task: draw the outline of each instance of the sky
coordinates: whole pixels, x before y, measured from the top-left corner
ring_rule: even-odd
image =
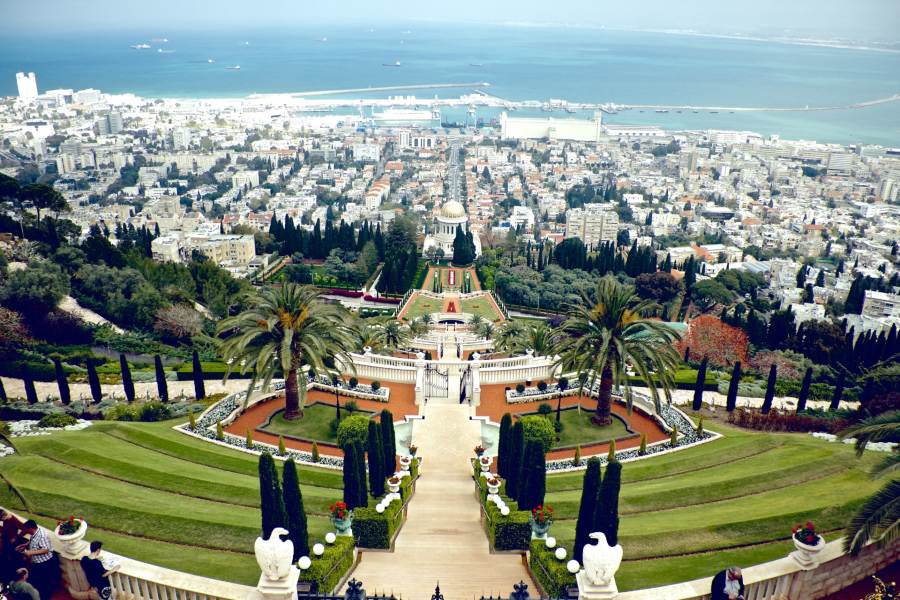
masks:
[[[186,0],[0,0],[0,31],[19,33],[81,31],[171,31],[175,30],[288,26],[298,27],[323,23],[394,24],[436,21],[530,26],[535,24],[582,25],[628,28],[693,30],[706,33],[731,34],[785,35],[895,42],[900,41],[900,0],[627,0],[555,0],[453,0],[449,2],[420,0]]]

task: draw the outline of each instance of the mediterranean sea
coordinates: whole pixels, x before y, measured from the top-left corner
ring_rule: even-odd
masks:
[[[615,30],[420,23],[387,27],[325,26],[290,29],[238,29],[211,31],[102,32],[59,35],[8,33],[0,42],[0,95],[16,95],[15,72],[35,71],[40,89],[93,87],[109,93],[133,93],[141,96],[171,98],[240,97],[255,93],[281,93],[336,89],[487,81],[486,92],[510,100],[547,100],[555,98],[578,102],[759,107],[841,106],[891,96],[900,92],[900,53],[699,36]],[[657,112],[632,110],[604,117],[605,122],[656,125],[672,130],[723,129],[747,130],[794,139],[900,146],[900,101],[865,108],[809,112]],[[470,88],[389,92],[427,98],[460,96]],[[354,97],[386,97],[388,93],[354,93]],[[134,49],[140,43],[151,48]]]

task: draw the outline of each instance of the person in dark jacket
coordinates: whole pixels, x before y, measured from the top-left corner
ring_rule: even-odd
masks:
[[[81,565],[89,585],[97,594],[103,600],[109,600],[112,596],[112,589],[108,578],[110,574],[118,570],[118,565],[110,568],[105,567],[101,559],[102,542],[98,541],[94,541],[90,543],[90,554],[81,558]]]
[[[711,589],[711,600],[744,600],[744,585],[741,570],[737,567],[732,567],[718,573],[713,579]]]

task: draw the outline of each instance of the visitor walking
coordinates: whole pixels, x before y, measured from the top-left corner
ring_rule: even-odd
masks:
[[[39,527],[34,520],[28,520],[23,524],[22,531],[24,535],[29,536],[29,542],[20,545],[17,549],[26,559],[30,565],[29,571],[32,584],[37,588],[41,598],[49,599],[55,587],[59,573],[58,561],[52,547],[49,535],[45,529]]]
[[[102,548],[102,542],[93,540],[90,544],[90,554],[81,558],[81,565],[89,585],[97,594],[101,600],[109,600],[112,596],[112,589],[108,578],[111,574],[119,569],[119,565],[109,565],[105,564],[101,556]]]
[[[744,585],[740,568],[736,567],[731,567],[718,573],[713,579],[711,590],[711,600],[744,600]]]

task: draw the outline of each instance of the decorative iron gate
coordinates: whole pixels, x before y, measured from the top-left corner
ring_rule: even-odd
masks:
[[[438,368],[428,365],[425,369],[425,394],[426,398],[444,398],[448,397],[448,392],[449,386],[448,382],[449,376],[449,370],[441,372]]]
[[[461,381],[459,403],[462,404],[470,400],[472,393],[472,374],[471,365],[463,371]]]

